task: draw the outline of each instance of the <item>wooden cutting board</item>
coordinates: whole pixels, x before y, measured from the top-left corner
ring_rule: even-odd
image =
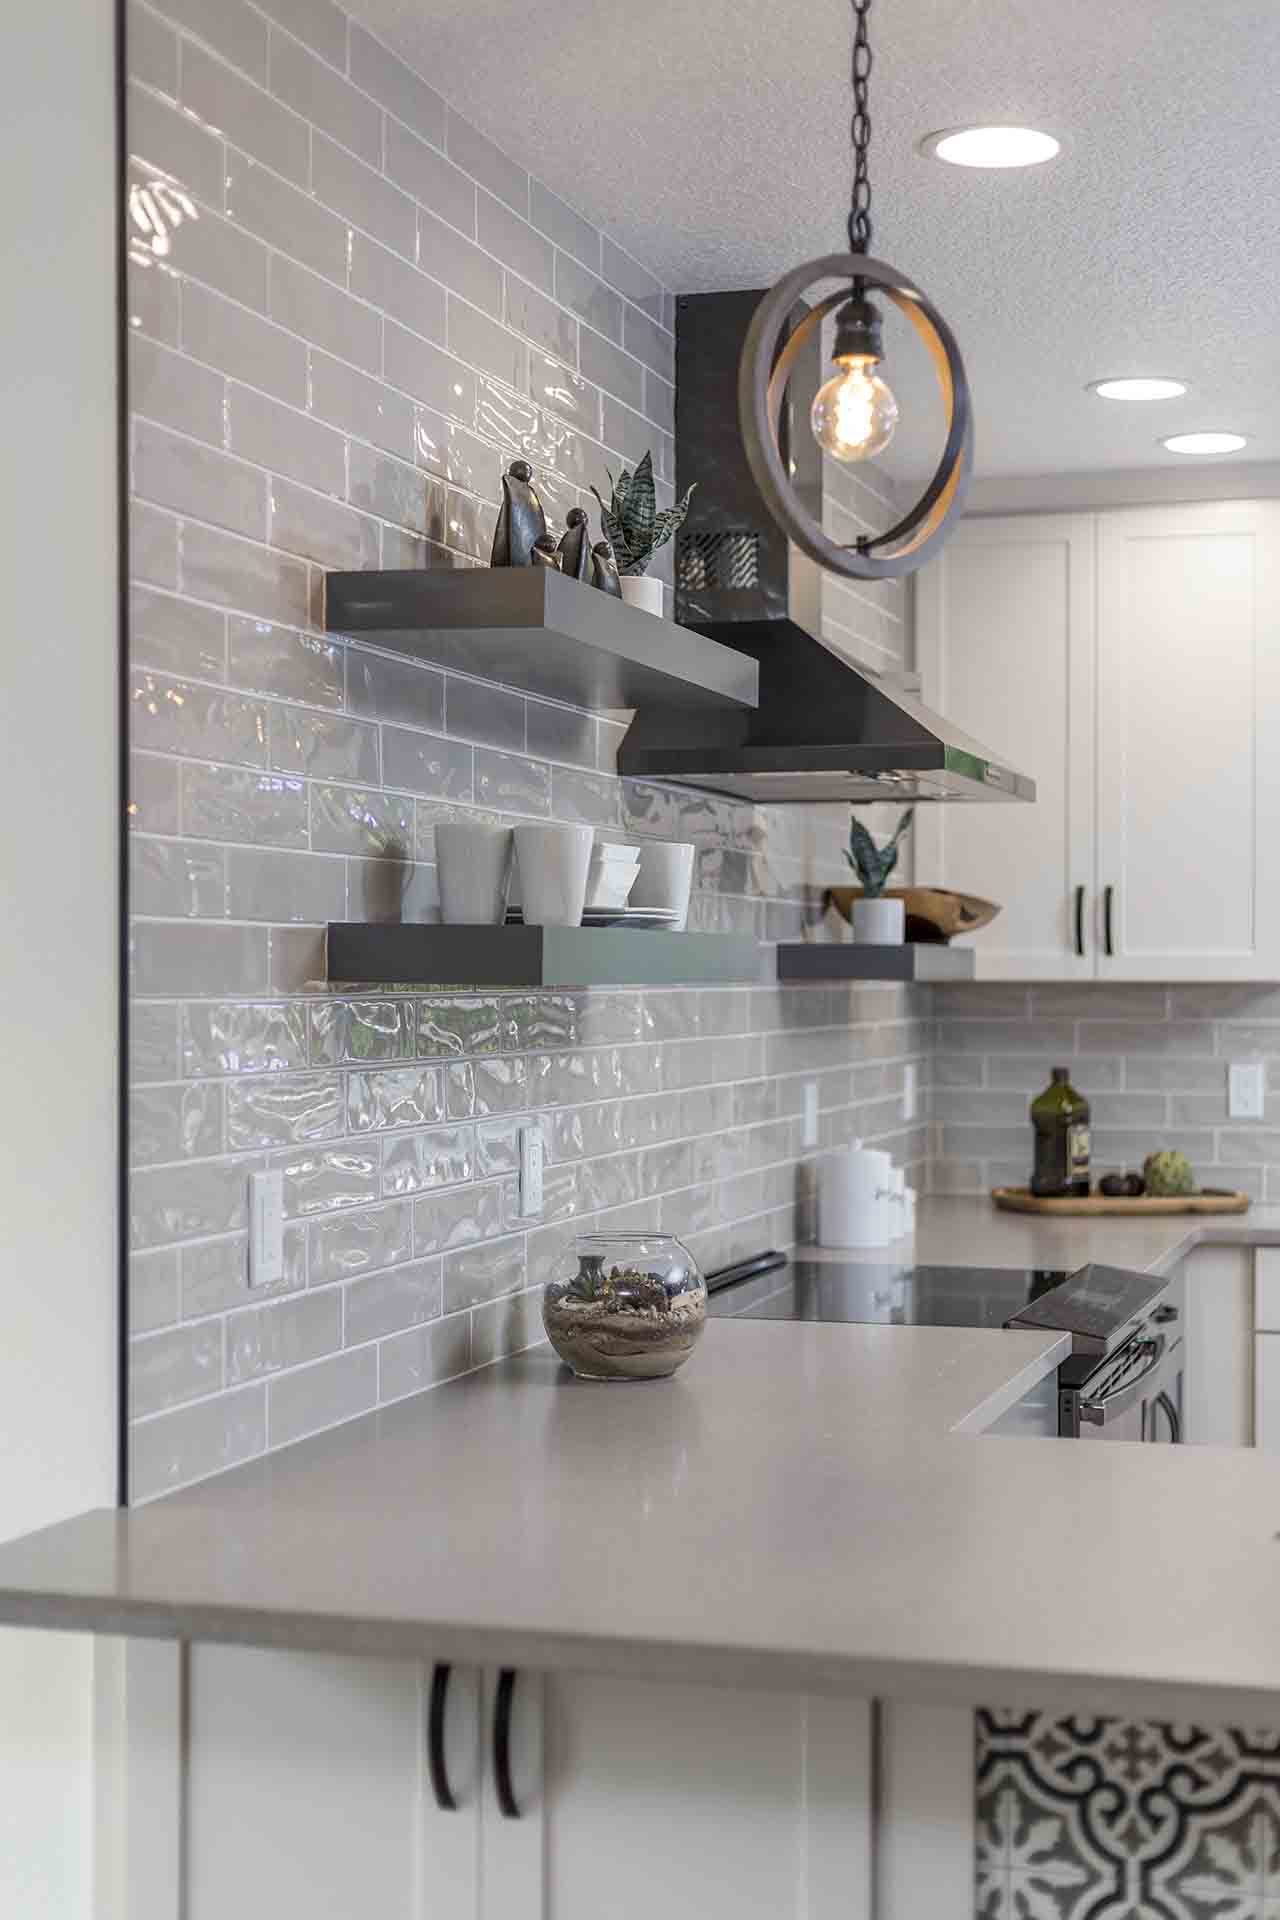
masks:
[[[1001,1187],[991,1191],[996,1208],[1017,1213],[1060,1216],[1073,1215],[1237,1214],[1247,1212],[1251,1198],[1241,1191],[1206,1189],[1194,1195],[1174,1197],[1141,1196],[1112,1198],[1092,1194],[1086,1197],[1037,1197],[1028,1190]]]

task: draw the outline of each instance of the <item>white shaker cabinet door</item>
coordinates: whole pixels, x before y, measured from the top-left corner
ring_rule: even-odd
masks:
[[[482,1771],[480,1676],[473,1668],[452,1670],[445,1733],[446,1770],[457,1811],[438,1810],[428,1777],[426,1723],[432,1668],[415,1662],[199,1644],[191,1649],[186,1732],[185,1884],[172,1920],[277,1920],[284,1915],[330,1920],[376,1915],[378,1920],[479,1920]]]
[[[546,1920],[812,1920],[870,1920],[870,1716],[867,1702],[590,1676],[550,1675],[546,1682]]]
[[[1254,1340],[1254,1445],[1260,1450],[1273,1455],[1280,1454],[1280,1333],[1258,1333]]]
[[[1099,518],[1098,879],[1103,905],[1100,977],[1136,980],[1239,980],[1280,978],[1280,600],[1280,508],[1264,501],[1114,512]]]
[[[1001,913],[989,926],[959,944],[976,949],[979,979],[1068,980],[1093,976],[1095,969],[1093,722],[1095,642],[1095,522],[1090,516],[1029,516],[963,522],[939,556],[916,575],[916,657],[927,704],[1037,782],[1036,803],[921,804],[915,817],[915,880],[981,895],[1000,904]]]

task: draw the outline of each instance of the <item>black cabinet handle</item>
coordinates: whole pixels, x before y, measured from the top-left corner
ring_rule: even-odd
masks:
[[[445,1715],[451,1667],[448,1663],[436,1663],[433,1670],[428,1717],[428,1764],[430,1779],[437,1806],[443,1811],[457,1811],[457,1802],[449,1783],[445,1753]]]
[[[500,1811],[504,1818],[519,1819],[520,1813],[514,1794],[511,1775],[510,1740],[512,1705],[516,1674],[514,1669],[502,1669],[499,1674],[495,1699],[493,1730],[493,1760],[495,1787]]]
[[[1084,923],[1085,895],[1086,891],[1084,885],[1078,885],[1074,890],[1074,930],[1075,952],[1078,957],[1085,957],[1085,936]]]
[[[1169,1423],[1171,1443],[1180,1444],[1182,1440],[1181,1422],[1176,1406],[1167,1392],[1162,1391],[1156,1397],[1155,1405],[1164,1412]]]
[[[1114,887],[1109,884],[1104,888],[1104,940],[1105,952],[1108,957],[1114,957],[1113,920]]]

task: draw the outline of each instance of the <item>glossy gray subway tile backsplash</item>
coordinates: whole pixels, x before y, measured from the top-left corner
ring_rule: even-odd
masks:
[[[800,1076],[820,1073],[824,1127],[873,1126],[922,1175],[926,1137],[879,1071],[928,1055],[927,996],[900,989],[839,1005],[825,993],[558,993],[372,990],[341,997],[321,987],[329,919],[437,917],[434,827],[440,819],[589,821],[613,839],[694,838],[708,850],[694,921],[761,929],[766,908],[803,915],[806,891],[841,878],[839,809],[797,841],[784,815],[614,776],[620,723],[351,643],[322,629],[327,569],[484,563],[492,536],[501,470],[517,456],[534,463],[553,524],[651,444],[669,504],[671,305],[653,275],[445,106],[431,84],[327,0],[147,0],[133,45],[135,186],[174,170],[196,213],[173,229],[165,262],[132,272],[135,384],[133,854],[133,1335],[138,1344],[131,1484],[141,1499],[445,1379],[539,1337],[536,1290],[581,1224],[687,1219],[702,1252],[764,1243],[792,1218]],[[279,1283],[248,1285],[248,1175],[266,1167],[284,1173],[287,1261]],[[516,1174],[521,1128],[538,1128],[548,1154],[542,1217],[521,1219]],[[778,1082],[764,1081],[767,1050],[812,1035],[803,1059],[777,1052]],[[901,607],[885,620],[901,651]],[[854,1087],[855,1061],[877,1076]]]

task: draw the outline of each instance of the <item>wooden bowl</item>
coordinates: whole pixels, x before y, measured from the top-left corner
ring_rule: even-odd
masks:
[[[945,889],[913,886],[887,889],[884,897],[903,899],[905,907],[906,940],[921,943],[947,943],[954,935],[971,933],[990,923],[1001,910],[1000,906],[982,898]],[[863,894],[859,887],[836,887],[828,890],[826,898],[847,922],[852,920],[852,903]]]

